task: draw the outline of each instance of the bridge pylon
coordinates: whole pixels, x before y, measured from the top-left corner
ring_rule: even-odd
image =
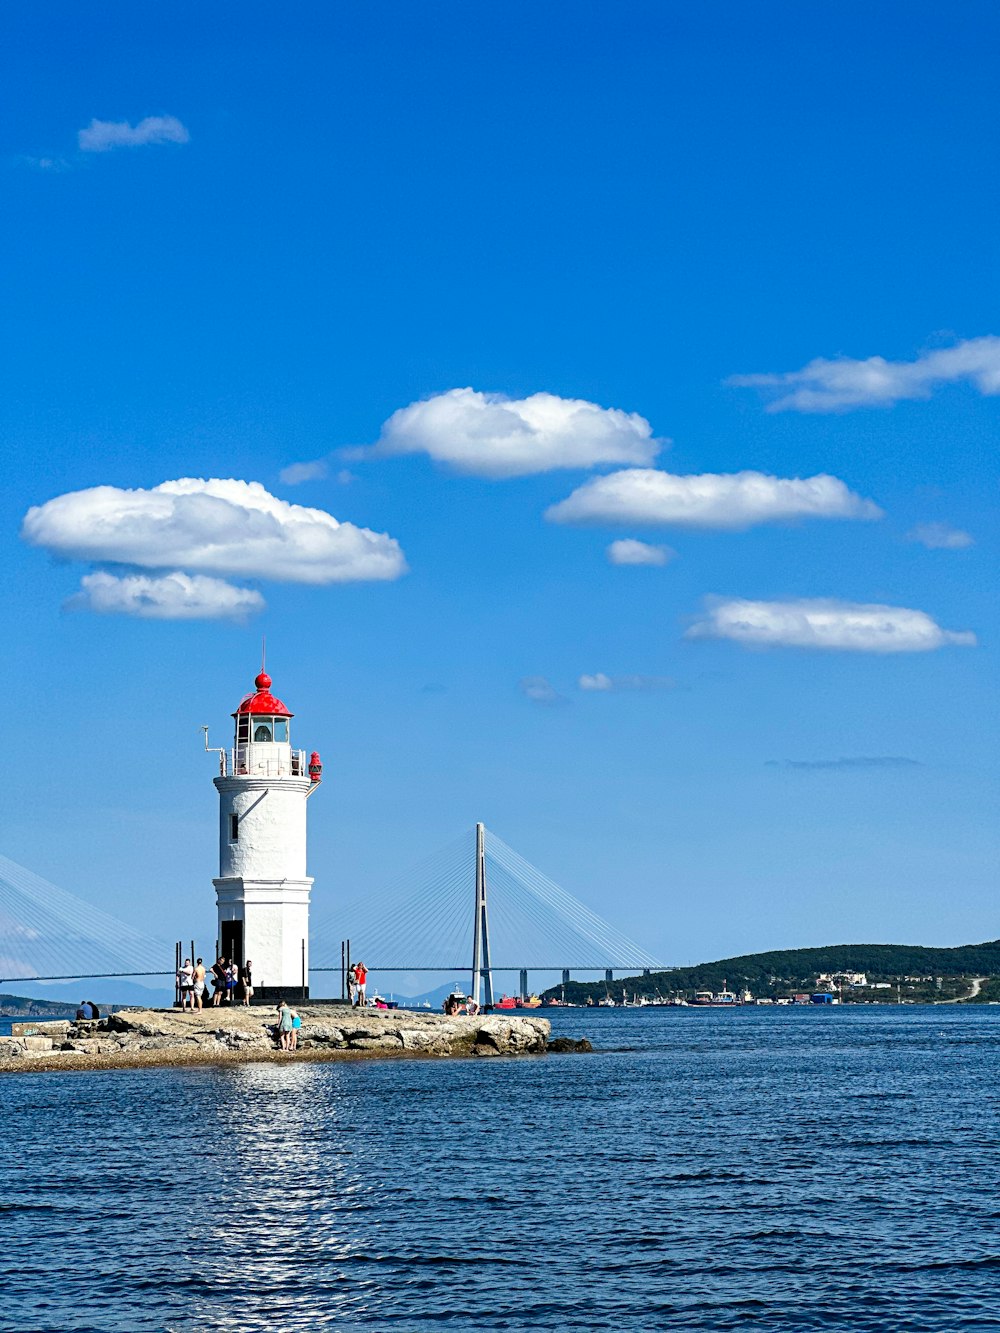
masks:
[[[489,934],[485,850],[485,829],[482,823],[476,824],[475,903],[472,976],[472,998],[478,1007],[482,994],[482,1007],[489,1009],[494,1008],[494,997]]]

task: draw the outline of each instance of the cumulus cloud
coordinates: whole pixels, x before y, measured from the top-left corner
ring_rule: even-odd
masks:
[[[741,599],[708,598],[703,616],[692,624],[684,635],[689,639],[727,639],[751,647],[777,646],[885,654],[892,653],[928,651],[950,645],[973,646],[977,641],[973,632],[943,630],[925,611],[874,604],[861,604],[831,599],[808,599],[784,601],[753,601]]]
[[[386,534],[338,521],[326,511],[291,504],[270,494],[260,483],[237,480],[183,478],[148,489],[125,490],[107,485],[65,494],[29,510],[22,525],[22,538],[62,558],[250,577],[318,585],[352,581],[396,579],[407,570],[400,544]]]
[[[825,760],[802,760],[766,761],[766,767],[781,767],[794,770],[864,770],[909,768],[922,766],[920,761],[902,756],[856,756]]]
[[[190,576],[178,571],[159,576],[141,575],[117,576],[101,570],[82,578],[80,591],[65,602],[68,610],[87,610],[101,614],[124,614],[142,618],[168,620],[207,619],[242,619],[264,608],[264,599],[258,591],[238,587],[223,580],[201,575]]]
[[[591,479],[546,511],[546,518],[553,522],[581,524],[620,524],[742,530],[758,524],[808,518],[872,520],[882,517],[882,511],[871,501],[856,495],[839,479],[824,474],[808,478],[781,478],[750,471],[733,474],[677,475],[654,469],[627,469]]]
[[[619,566],[665,566],[677,553],[668,546],[651,544],[634,539],[621,539],[613,542],[606,548],[607,559],[611,564]]]
[[[540,473],[563,468],[585,468],[608,463],[652,463],[665,441],[653,438],[651,424],[638,414],[541,392],[520,400],[461,387],[397,410],[385,423],[374,447],[348,451],[349,458],[425,453],[456,472],[495,479]]]
[[[566,702],[564,696],[560,694],[546,677],[537,675],[522,678],[519,682],[519,688],[524,696],[533,702],[544,705],[554,705]]]
[[[730,385],[761,388],[771,396],[768,411],[833,412],[860,407],[888,407],[899,401],[929,398],[936,386],[962,381],[971,382],[984,396],[1000,394],[1000,337],[990,335],[962,341],[951,347],[926,351],[912,361],[889,361],[878,355],[866,359],[816,358],[799,371],[779,373],[735,375],[726,380]]]
[[[677,683],[673,678],[664,676],[628,675],[613,677],[601,672],[591,674],[582,674],[578,680],[578,689],[588,692],[616,692],[668,690],[677,688]]]
[[[93,119],[88,126],[78,132],[78,147],[84,152],[105,152],[124,147],[131,148],[148,145],[169,143],[182,144],[189,142],[190,135],[187,129],[176,117],[168,115],[146,117],[133,126],[128,121],[116,122]]]
[[[907,535],[908,540],[916,542],[930,549],[963,549],[974,545],[974,539],[969,533],[943,522],[930,522],[916,525]]]

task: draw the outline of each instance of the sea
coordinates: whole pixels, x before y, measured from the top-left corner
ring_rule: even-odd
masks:
[[[749,1330],[953,1333],[1000,1328],[1000,1007],[890,1006],[715,1009],[548,1010],[555,1034],[590,1037],[596,1051],[538,1058],[270,1064],[92,1073],[0,1075],[0,1328],[24,1333],[338,1330]]]

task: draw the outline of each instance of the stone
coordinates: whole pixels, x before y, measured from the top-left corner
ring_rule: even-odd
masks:
[[[124,1009],[103,1019],[60,1024],[54,1051],[52,1038],[36,1034],[0,1039],[0,1064],[7,1069],[22,1067],[26,1056],[70,1064],[96,1056],[108,1057],[111,1064],[156,1063],[158,1059],[181,1064],[215,1058],[269,1058],[277,1050],[276,1011],[264,1005],[257,1007],[211,1007],[200,1011]],[[540,1054],[545,1051],[551,1027],[547,1020],[510,1015],[448,1016],[431,1012],[348,1010],[338,1005],[297,1005],[303,1023],[298,1035],[300,1052],[314,1057],[345,1050],[356,1056],[388,1056],[406,1053],[438,1057]],[[586,1042],[572,1046],[584,1050]]]
[[[25,1050],[29,1052],[39,1052],[52,1051],[54,1043],[52,1039],[48,1037],[36,1036],[24,1036],[19,1039]]]
[[[551,1053],[589,1053],[593,1051],[592,1043],[587,1038],[576,1039],[562,1037],[549,1041],[547,1049]]]

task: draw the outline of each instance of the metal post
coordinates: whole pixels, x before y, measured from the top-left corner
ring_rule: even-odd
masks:
[[[525,967],[520,970],[519,984],[520,988],[520,997],[523,1001],[529,997],[528,985],[528,971]]]
[[[351,968],[351,943],[350,939],[346,939],[346,970],[348,976]]]
[[[301,973],[302,981],[301,983],[302,993],[301,997],[303,1004],[306,999],[307,979],[306,970],[306,941],[303,937],[301,944]]]
[[[345,956],[345,941],[341,941],[341,999],[343,1002],[346,998],[346,979]]]
[[[181,997],[178,977],[177,974],[180,968],[182,959],[182,942],[178,941],[175,944],[175,1007],[179,1006],[181,1002]]]
[[[485,880],[484,827],[482,823],[477,823],[476,828],[475,900],[474,911],[474,923],[473,956],[471,976],[471,998],[478,1007],[480,1001],[481,987],[480,963],[481,955],[481,909]]]

